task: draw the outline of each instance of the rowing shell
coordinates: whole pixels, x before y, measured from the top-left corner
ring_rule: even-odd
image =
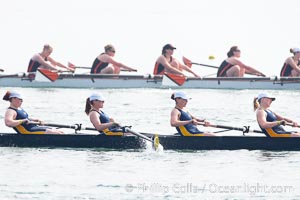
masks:
[[[46,88],[44,87],[53,88],[167,88],[171,87],[180,88],[227,89],[275,89],[300,90],[300,77],[295,78],[285,77],[277,78],[279,77],[255,77],[233,78],[224,77],[216,78],[198,78],[192,77],[186,78],[185,82],[181,86],[171,85],[167,85],[162,82],[167,76],[155,75],[116,75],[94,74],[60,74],[56,80],[52,82],[48,82],[38,81],[32,78],[25,73],[18,73],[20,74],[2,75],[0,77],[0,87],[27,87]]]
[[[196,137],[184,137],[177,135],[165,135],[159,137],[160,144],[163,146],[165,150],[237,150],[241,149],[256,150],[265,150],[288,151],[300,151],[300,138],[274,138],[251,136],[236,136]],[[0,146],[5,147],[47,147],[54,148],[52,147],[63,148],[103,148],[123,150],[128,149],[144,149],[146,146],[145,141],[138,137],[134,136],[113,136],[97,135],[77,134],[55,135],[29,135],[13,134],[0,134]]]

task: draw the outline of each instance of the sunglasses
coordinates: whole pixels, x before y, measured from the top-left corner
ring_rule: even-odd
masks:
[[[94,101],[103,102],[105,101],[97,100],[98,99],[94,100]]]
[[[111,52],[115,53],[116,51],[115,50],[111,50]]]

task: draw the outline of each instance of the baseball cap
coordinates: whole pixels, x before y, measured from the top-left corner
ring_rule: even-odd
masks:
[[[273,102],[276,98],[272,97],[265,93],[260,93],[262,94],[259,94],[257,98],[258,98],[258,100],[262,99],[263,98],[267,98],[272,99]]]
[[[171,44],[166,44],[163,48],[163,50],[170,49],[176,49],[176,47],[175,47]]]
[[[175,92],[174,95],[175,100],[177,98],[181,98],[186,100],[190,100],[191,98],[188,97],[184,92],[178,91],[179,92]]]
[[[104,101],[105,99],[103,95],[98,93],[94,93],[90,95],[89,100],[91,101],[95,100]]]
[[[15,91],[10,91],[9,99],[12,98],[24,99],[23,98],[23,96],[19,93]]]

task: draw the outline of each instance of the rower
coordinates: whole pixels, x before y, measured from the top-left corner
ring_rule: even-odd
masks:
[[[254,110],[256,111],[256,115],[257,121],[261,129],[265,134],[268,137],[299,137],[300,133],[286,131],[282,126],[288,124],[286,123],[291,123],[294,127],[298,126],[298,124],[292,120],[282,116],[273,112],[269,109],[271,104],[275,99],[274,97],[271,97],[267,94],[262,93],[257,96],[259,97],[254,98]]]
[[[6,111],[4,121],[5,119],[5,125],[9,127],[12,127],[17,133],[22,134],[62,134],[63,132],[59,130],[50,128],[51,127],[40,126],[36,124],[44,124],[38,119],[29,118],[29,117],[28,113],[23,109],[21,107],[23,100],[23,98],[21,94],[17,92],[13,91],[7,91],[2,100],[9,101],[10,105]],[[34,122],[36,123],[31,123]]]
[[[199,119],[191,115],[185,108],[188,101],[190,98],[183,92],[179,91],[172,94],[171,97],[172,100],[175,100],[175,106],[172,110],[171,114],[171,118],[170,122],[172,127],[176,127],[176,129],[180,135],[185,136],[214,136],[214,134],[210,133],[203,132],[198,129],[197,126],[204,123],[205,126],[208,126],[210,123],[204,119]]]
[[[114,59],[113,58],[116,52],[114,46],[109,44],[104,47],[105,52],[97,56],[94,61],[90,72],[92,74],[120,74],[120,70],[122,69],[126,69],[128,71],[137,71],[137,70],[127,66],[119,62],[118,62]]]
[[[93,125],[100,133],[104,133],[106,135],[117,135],[122,136],[123,134],[122,130],[118,129],[118,127],[120,127],[119,123],[115,122],[116,121],[112,118],[111,118],[105,113],[101,110],[103,108],[105,99],[103,95],[99,93],[93,93],[86,99],[86,103],[85,112],[89,117],[90,121]]]
[[[172,56],[175,48],[174,46],[170,44],[165,44],[167,45],[163,46],[162,53],[163,54],[159,56],[156,61],[153,74],[156,75],[164,75],[165,72],[173,74],[181,75],[185,76],[183,72],[182,71],[184,70],[192,74],[196,77],[201,77],[195,73],[191,68],[183,64],[178,60]]]
[[[241,53],[240,49],[236,46],[232,46],[227,54],[227,56],[228,58],[223,61],[220,66],[217,73],[217,77],[243,77],[245,73],[248,74],[254,75],[261,76],[265,77],[265,75],[252,67],[245,65],[240,59]]]
[[[291,47],[290,52],[294,54],[293,55],[292,57],[288,57],[285,61],[280,73],[280,76],[283,77],[299,77],[300,75],[300,48],[292,48]]]
[[[36,72],[38,68],[42,68],[50,70],[61,71],[55,66],[58,66],[66,69],[70,71],[74,71],[75,70],[62,64],[56,61],[52,58],[50,56],[53,51],[53,49],[49,44],[45,44],[41,53],[35,54],[30,60],[28,67],[27,72]],[[49,61],[50,63],[46,62]]]

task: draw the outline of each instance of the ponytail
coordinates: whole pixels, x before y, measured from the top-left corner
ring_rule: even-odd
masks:
[[[91,108],[91,103],[88,97],[86,100],[85,112],[88,116],[89,115]]]
[[[3,97],[3,100],[8,101],[9,101],[9,98],[11,93],[8,91],[7,91]]]
[[[259,106],[258,98],[256,96],[253,101],[253,106],[255,112],[258,108]]]
[[[171,96],[171,99],[174,100],[175,100],[175,97],[174,92]]]

